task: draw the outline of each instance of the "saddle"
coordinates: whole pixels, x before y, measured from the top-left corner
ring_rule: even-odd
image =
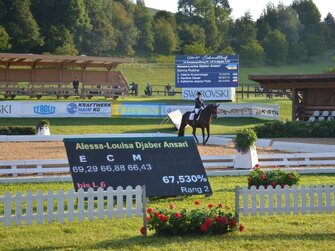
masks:
[[[189,120],[194,120],[195,114],[194,110],[193,112],[191,112],[189,116]],[[200,117],[202,110],[203,109],[200,109],[196,120],[198,121]]]

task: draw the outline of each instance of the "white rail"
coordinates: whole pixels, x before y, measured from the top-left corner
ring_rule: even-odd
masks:
[[[142,217],[145,223],[145,207],[146,209],[145,189],[140,186],[133,188],[129,186],[125,189],[118,187],[115,191],[111,186],[106,190],[99,188],[96,192],[91,188],[85,193],[83,189],[79,189],[78,192],[71,190],[66,191],[60,190],[56,192],[50,190],[46,193],[39,191],[34,195],[30,190],[24,194],[22,192],[18,192],[14,195],[8,192],[4,196],[0,196],[0,223],[6,226],[13,225],[31,224],[35,223],[42,224],[46,222],[50,223],[56,221],[61,223],[66,220],[70,222],[75,220],[82,221],[87,218],[91,221],[95,218],[99,219],[116,217],[120,218],[124,216],[130,217],[135,216]]]
[[[306,188],[303,184],[301,187],[294,186],[290,187],[286,185],[283,189],[278,184],[276,188],[268,187],[267,189],[262,186],[258,189],[254,186],[250,188],[245,187],[243,188],[235,187],[235,213],[241,213],[245,216],[250,215],[256,216],[257,215],[270,215],[279,214],[277,215],[286,214],[313,214],[317,213],[321,214],[325,212],[328,214],[335,213],[335,185],[320,185],[316,186],[312,185]]]
[[[8,161],[0,161],[0,177],[14,177],[32,175],[46,176],[63,175],[69,175],[69,165],[67,159],[59,159],[57,160],[30,160]],[[324,152],[322,153],[307,153],[285,154],[266,154],[258,155],[259,162],[262,167],[282,167],[286,168],[293,167],[298,167],[329,166],[335,166],[335,156],[334,152]],[[218,172],[227,170],[227,168],[232,168],[234,164],[235,155],[225,155],[221,156],[202,156],[202,161],[207,172]],[[246,171],[245,169],[240,171]]]

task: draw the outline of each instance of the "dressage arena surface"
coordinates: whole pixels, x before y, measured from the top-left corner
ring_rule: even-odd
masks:
[[[63,141],[54,141],[52,142],[0,142],[0,150],[1,148],[0,160],[30,160],[37,159],[35,160],[52,159],[67,159],[67,157]],[[226,146],[205,146],[199,145],[198,148],[200,155],[219,155],[236,154],[236,150],[234,148],[232,144]],[[335,138],[315,139],[310,138],[308,139],[300,139],[293,138],[289,139],[275,139],[281,141],[286,141],[303,143],[326,144],[335,145]],[[262,148],[258,147],[256,151],[260,154],[271,153],[279,153],[278,151],[274,151],[269,148]]]

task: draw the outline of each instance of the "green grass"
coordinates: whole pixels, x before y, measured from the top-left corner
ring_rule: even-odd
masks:
[[[108,134],[131,133],[177,133],[176,129],[172,123],[161,124],[163,118],[159,119],[141,119],[119,118],[74,118],[70,119],[66,118],[55,118],[49,120],[51,124],[51,134],[55,135],[60,134]],[[264,123],[264,120],[252,118],[222,118],[220,119],[214,119],[211,126],[211,134],[234,134],[236,130],[252,127],[256,125]],[[42,119],[6,118],[0,118],[0,126],[35,126]],[[186,130],[186,134],[191,134],[192,132],[189,126]],[[197,133],[202,132],[198,128]]]
[[[335,226],[334,215],[317,215],[275,216],[241,217],[241,222],[246,228],[243,233],[236,232],[221,236],[156,237],[150,230],[148,238],[141,237],[139,230],[142,224],[141,218],[100,220],[59,224],[55,223],[41,225],[1,227],[0,236],[0,250],[335,250]],[[194,199],[200,200],[202,206],[206,206],[209,202],[216,203],[221,202],[233,208],[234,198],[234,189],[236,185],[243,186],[247,184],[246,177],[211,177],[210,181],[214,195],[208,198],[201,196],[190,196],[179,199],[172,198],[155,199],[149,202],[150,207],[166,208],[170,203],[174,203],[177,209],[194,207]],[[73,188],[71,183],[54,183],[50,184],[36,184],[4,185],[0,186],[0,191],[2,195],[7,191],[13,192],[31,190],[35,192],[40,189],[45,190],[51,189],[55,190]],[[306,175],[301,178],[300,184],[308,185],[313,184],[335,184],[335,175],[310,176]]]

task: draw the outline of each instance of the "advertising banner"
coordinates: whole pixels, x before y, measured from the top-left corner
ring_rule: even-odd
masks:
[[[203,96],[204,100],[215,100],[220,101],[224,100],[227,101],[231,101],[235,100],[235,88],[182,88],[182,96],[184,100],[194,100],[197,96],[197,92],[201,92]]]
[[[113,109],[112,114],[113,116],[128,117],[158,117],[162,116],[160,106],[161,108],[161,104],[156,104],[136,103],[122,103],[120,104],[113,104]]]
[[[21,117],[21,102],[0,102],[0,117],[3,118],[17,117]]]
[[[31,118],[36,117],[40,118],[73,117],[111,117],[111,102],[1,102],[2,106],[2,114],[0,110],[0,117],[27,117]],[[0,107],[1,110],[1,104]]]
[[[221,103],[218,108],[218,116],[219,118],[226,117],[251,117],[269,119],[278,120],[279,118],[279,107],[278,105],[274,105],[252,104],[233,104]]]
[[[175,79],[176,87],[189,88],[202,87],[200,88],[225,87],[237,87],[238,85],[239,55],[191,55],[187,56],[177,55],[175,63]]]
[[[178,110],[183,114],[188,111],[193,111],[194,109],[194,105],[163,105],[161,108],[161,114],[164,116],[168,115],[170,113]]]

